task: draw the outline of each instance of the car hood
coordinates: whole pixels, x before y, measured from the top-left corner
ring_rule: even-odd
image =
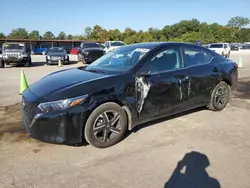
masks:
[[[106,79],[104,78],[112,77],[112,75],[105,74],[101,74],[87,71],[86,72],[84,68],[70,68],[72,69],[67,69],[55,72],[48,75],[39,80],[30,86],[28,89],[33,95],[37,96],[40,101],[44,101],[57,100],[64,98],[73,97],[86,94],[91,91],[93,85],[91,85],[94,81],[98,81],[94,84],[97,85],[101,79]],[[77,88],[79,85],[82,89]],[[25,96],[25,91],[24,94]]]
[[[6,51],[6,50],[2,52],[4,53],[9,53],[7,54],[14,53],[23,53],[25,51],[23,50],[8,50]]]

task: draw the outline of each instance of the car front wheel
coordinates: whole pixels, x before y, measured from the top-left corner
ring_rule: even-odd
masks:
[[[26,67],[30,67],[31,65],[31,60],[27,60],[29,61],[25,62],[24,66]]]
[[[209,109],[215,111],[219,111],[223,110],[226,106],[230,98],[230,87],[226,82],[222,81],[218,84],[217,84],[215,88],[214,88],[210,98],[210,104],[208,106]]]
[[[0,60],[0,68],[4,68],[5,66],[5,62]]]
[[[100,148],[106,148],[116,144],[122,139],[127,129],[127,118],[126,113],[118,104],[110,102],[101,105],[94,110],[89,117],[85,125],[84,132],[85,138],[87,142],[95,147]]]

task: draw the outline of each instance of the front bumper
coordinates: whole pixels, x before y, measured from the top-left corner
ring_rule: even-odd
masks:
[[[51,60],[47,59],[46,62],[48,64],[58,64],[59,62],[59,60]],[[70,62],[69,61],[65,59],[62,59],[61,62],[63,64]]]
[[[28,61],[28,57],[13,58],[7,58],[3,57],[2,59],[6,64],[10,64],[14,63],[12,64],[20,63],[24,63]]]
[[[99,52],[96,54],[92,52],[88,54],[84,54],[78,53],[78,57],[79,61],[83,61],[83,62],[85,61],[87,63],[91,63],[95,61],[104,55],[104,52]]]
[[[33,138],[44,142],[60,144],[77,144],[83,142],[83,126],[86,120],[87,115],[85,115],[84,108],[81,106],[77,106],[73,108],[63,112],[56,112],[44,114],[37,114],[37,104],[29,103],[23,99],[22,106],[22,114],[23,124],[26,130],[30,135]]]

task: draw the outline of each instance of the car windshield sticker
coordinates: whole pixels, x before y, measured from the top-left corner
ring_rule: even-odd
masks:
[[[9,46],[9,44],[4,44],[4,46]]]

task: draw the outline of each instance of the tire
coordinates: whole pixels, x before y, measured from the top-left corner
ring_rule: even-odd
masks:
[[[5,62],[0,60],[0,68],[5,68]]]
[[[27,60],[29,61],[25,62],[24,66],[26,67],[30,67],[31,65],[31,60]]]
[[[87,120],[85,125],[84,132],[85,140],[91,145],[98,148],[106,148],[114,145],[121,141],[124,135],[127,130],[127,116],[125,111],[118,104],[110,102],[101,105],[96,108],[90,115]],[[117,119],[118,117],[119,115],[119,119]],[[100,123],[100,125],[97,124]]]
[[[215,88],[214,88],[210,97],[209,106],[208,104],[208,109],[209,109],[213,111],[219,111],[223,110],[226,106],[230,98],[230,87],[226,82],[222,81],[218,84],[217,84]],[[221,101],[218,101],[219,100]]]

